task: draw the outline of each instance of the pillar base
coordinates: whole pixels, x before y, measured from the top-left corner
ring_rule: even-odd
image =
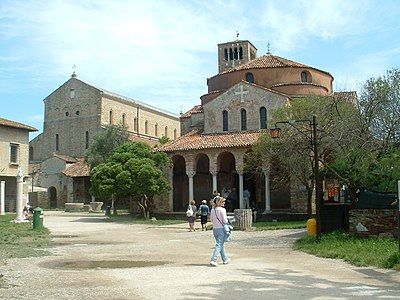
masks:
[[[272,212],[272,210],[270,209],[268,210],[263,210],[265,211],[261,214],[267,214]]]

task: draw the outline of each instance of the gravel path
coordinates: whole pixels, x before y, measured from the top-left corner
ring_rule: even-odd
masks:
[[[396,299],[400,299],[400,272],[370,268],[360,268],[351,266],[339,260],[322,259],[292,250],[292,244],[296,239],[305,234],[305,230],[282,230],[272,231],[234,232],[234,241],[226,245],[232,260],[232,264],[213,267],[208,266],[214,242],[210,231],[188,232],[186,224],[160,227],[156,226],[120,224],[105,222],[104,217],[89,214],[73,215],[60,212],[46,212],[45,217],[45,226],[51,230],[55,245],[51,250],[54,255],[46,257],[9,260],[6,266],[2,266],[0,270],[10,287],[0,290],[0,299],[205,299]]]

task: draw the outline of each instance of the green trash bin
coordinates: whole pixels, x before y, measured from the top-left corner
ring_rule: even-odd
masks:
[[[43,228],[43,209],[39,207],[38,207],[33,210],[33,229],[38,229]]]

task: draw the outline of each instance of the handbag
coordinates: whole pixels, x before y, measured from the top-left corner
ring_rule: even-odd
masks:
[[[187,217],[189,217],[193,216],[194,213],[192,208],[190,204],[188,207],[188,210],[186,212]]]

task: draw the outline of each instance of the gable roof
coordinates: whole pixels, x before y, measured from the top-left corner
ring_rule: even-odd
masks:
[[[77,159],[69,156],[55,153],[54,152],[53,156],[65,161],[67,163],[73,163],[77,162]]]
[[[19,129],[24,130],[26,130],[30,132],[38,131],[37,129],[31,126],[21,123],[3,118],[0,118],[0,125],[10,127]]]
[[[216,133],[204,134],[199,130],[194,130],[182,136],[177,139],[170,142],[169,143],[158,148],[159,151],[170,152],[178,151],[197,150],[201,149],[222,148],[230,148],[245,147],[253,145],[258,139],[260,135],[261,131],[249,131]]]
[[[70,166],[65,170],[62,173],[69,177],[89,177],[90,175],[90,168],[88,164],[85,160],[84,158],[79,158],[75,163]]]

